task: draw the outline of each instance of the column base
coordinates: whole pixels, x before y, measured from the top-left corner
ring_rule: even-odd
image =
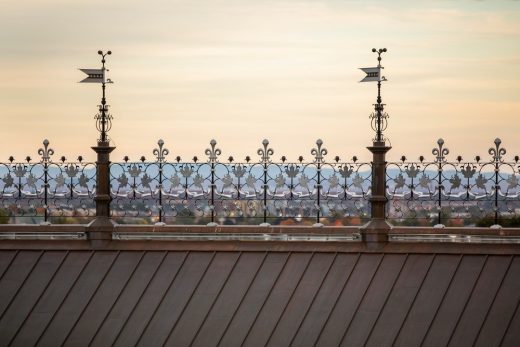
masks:
[[[107,245],[112,241],[112,235],[117,224],[111,219],[107,217],[96,217],[92,222],[87,225],[88,234],[88,238],[93,248],[103,248]]]
[[[387,243],[389,238],[388,237],[388,232],[392,229],[392,225],[387,222],[386,220],[382,219],[373,219],[366,224],[360,227],[360,231],[363,241],[369,243]]]

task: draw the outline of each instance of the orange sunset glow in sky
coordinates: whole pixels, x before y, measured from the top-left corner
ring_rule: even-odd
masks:
[[[283,155],[294,161],[300,154],[309,159],[317,138],[322,139],[331,159],[338,154],[344,161],[355,155],[369,161],[370,155],[367,149],[374,135],[369,119],[377,93],[376,83],[358,83],[365,76],[359,68],[377,66],[376,56],[370,49],[387,47],[382,63],[387,81],[383,85],[382,96],[390,118],[386,134],[392,147],[387,157],[396,159],[404,154],[413,161],[421,154],[429,158],[438,138],[443,137],[452,157],[460,154],[469,161],[476,155],[486,156],[496,137],[501,138],[509,159],[520,153],[520,1],[419,1],[261,0],[75,1],[57,0],[23,1],[5,0],[2,5],[0,38],[2,75],[0,82],[0,108],[2,115],[0,162],[12,155],[20,161],[28,154],[35,159],[44,139],[49,139],[58,159],[62,154],[71,159],[80,155],[93,159],[95,154],[91,149],[98,137],[94,120],[101,93],[99,84],[77,84],[84,76],[77,68],[100,68],[97,50],[110,50],[114,53],[107,59],[108,75],[115,82],[107,87],[107,97],[114,120],[109,136],[116,147],[111,160],[118,161],[127,155],[136,160],[143,154],[150,160],[158,139],[163,139],[172,159],[179,154],[185,161],[196,155],[202,158],[211,138],[216,139],[224,159],[231,155],[239,160],[248,155],[254,157],[264,138],[269,139],[276,160]]]

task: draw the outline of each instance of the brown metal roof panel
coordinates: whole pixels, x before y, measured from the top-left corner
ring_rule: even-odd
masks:
[[[316,341],[316,345],[321,346],[337,346],[339,345],[348,326],[352,320],[359,305],[369,286],[372,279],[381,263],[383,258],[383,254],[362,254],[357,262],[355,267],[344,288],[339,299],[334,307]]]
[[[130,316],[119,331],[117,336],[113,343],[116,346],[131,346],[136,345],[158,307],[161,303],[175,277],[182,266],[188,254],[187,252],[168,252],[164,260],[160,264],[159,268],[152,277],[143,294],[135,305]]]
[[[455,275],[442,302],[423,342],[425,346],[443,346],[447,345],[461,315],[470,297],[474,287],[484,267],[487,256],[474,256],[472,255],[463,257]]]
[[[64,252],[54,252],[44,252],[42,256],[27,278],[15,297],[14,297],[9,306],[0,319],[0,345],[8,345],[11,340],[14,336],[32,310],[34,305],[42,294],[55,273],[58,269],[66,255]]]
[[[232,320],[218,344],[220,346],[241,346],[261,309],[282,272],[289,257],[288,253],[272,253],[268,253],[260,269],[251,286],[248,290],[246,295],[242,301]]]
[[[315,253],[310,262],[291,299],[285,309],[268,341],[267,345],[274,346],[288,346],[291,342],[304,318],[324,280],[334,261],[336,254],[332,253]]]
[[[144,252],[124,251],[119,254],[101,284],[71,331],[65,342],[65,345],[78,345],[87,343],[91,341],[108,313],[139,263],[143,256]]]
[[[437,309],[441,303],[444,296],[454,275],[462,257],[453,255],[436,255],[430,267],[408,314],[400,329],[395,342],[395,346],[415,346],[420,345],[430,326],[434,318]]]
[[[91,342],[91,345],[96,346],[105,344],[110,345],[114,342],[120,332],[139,301],[145,290],[149,285],[153,277],[166,257],[167,252],[155,252],[146,252],[143,258],[134,272],[120,295]]]
[[[387,300],[391,291],[399,276],[407,259],[406,255],[385,254],[381,264],[369,287],[362,301],[356,311],[355,316],[344,335],[341,344],[343,346],[360,346],[365,344],[377,319]]]
[[[487,314],[490,308],[507,271],[511,263],[512,257],[508,256],[489,256],[478,280],[472,292],[471,296],[459,321],[450,339],[449,344],[454,346],[473,345],[483,324]]]
[[[44,345],[42,346],[60,345],[64,342],[67,336],[81,315],[102,282],[117,256],[117,252],[95,252],[75,284],[46,328],[37,344]]]
[[[312,253],[292,253],[289,258],[286,265],[269,296],[259,313],[244,342],[246,345],[258,345],[265,346],[278,321],[286,308],[311,261],[312,257]]]
[[[17,293],[23,285],[26,279],[38,262],[39,259],[43,253],[42,251],[22,251],[17,254],[10,264],[8,269],[5,272],[0,281],[0,316],[3,316],[6,310]]]
[[[207,270],[203,276],[197,287],[192,290],[192,295],[181,316],[175,323],[167,337],[165,345],[174,346],[187,346],[191,344],[206,317],[229,277],[239,258],[240,253],[230,252],[220,252],[216,254]],[[143,346],[148,346],[153,345],[143,338]]]
[[[520,309],[519,302],[516,307],[516,312],[509,324],[506,334],[501,342],[501,346],[506,347],[516,347],[520,346]]]
[[[16,256],[18,252],[16,251],[6,251],[2,250],[0,253],[0,281],[3,276],[5,272],[10,266],[11,263]]]
[[[292,345],[297,346],[313,346],[324,326],[352,272],[360,256],[359,254],[337,254],[311,306],[305,316],[297,332],[292,341]]]
[[[138,341],[138,345],[143,346],[153,346],[164,345],[172,330],[187,311],[186,306],[190,301],[209,268],[215,256],[215,252],[189,252],[182,266],[171,283],[167,291],[156,308],[154,313]]]
[[[247,252],[241,254],[239,259],[212,308],[197,333],[192,345],[204,347],[214,345],[220,340],[245,296],[258,273],[266,257],[266,253],[260,252]]]
[[[421,287],[433,261],[433,255],[409,255],[401,272],[373,328],[366,343],[367,346],[382,346],[391,344],[395,339]]]
[[[47,326],[67,296],[67,294],[71,289],[91,257],[93,252],[78,252],[63,252],[63,254],[68,253],[60,267],[49,282],[30,313],[16,334],[11,342],[11,346],[34,346],[45,330]]]
[[[514,257],[510,266],[491,307],[484,323],[478,335],[475,345],[484,347],[491,346],[498,346],[505,334],[509,325],[511,322],[517,306],[520,301],[520,257]],[[515,329],[517,333],[519,332],[518,325]]]

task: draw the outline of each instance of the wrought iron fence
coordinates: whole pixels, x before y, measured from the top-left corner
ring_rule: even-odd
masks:
[[[415,162],[409,161],[403,156],[400,161],[387,164],[387,195],[390,201],[387,207],[387,216],[394,224],[415,225],[451,225],[455,226],[468,225],[486,226],[497,225],[520,225],[520,186],[519,178],[520,172],[519,157],[515,156],[513,161],[505,161],[506,149],[501,146],[501,139],[495,139],[494,146],[488,149],[489,158],[475,157],[474,161],[466,161],[460,156],[449,162],[447,158],[449,151],[444,145],[444,141],[440,138],[432,152],[434,160],[428,161],[422,156]]]
[[[179,156],[169,163],[166,158],[169,152],[161,140],[153,152],[156,157],[154,162],[147,162],[143,156],[139,162],[130,162],[127,157],[123,163],[111,164],[111,183],[114,199],[112,206],[113,217],[118,221],[123,221],[129,217],[143,219],[149,222],[158,222],[192,224],[216,223],[221,224],[287,224],[316,223],[359,224],[369,218],[368,196],[370,191],[371,171],[369,163],[359,163],[355,156],[351,162],[341,162],[338,156],[331,162],[325,162],[326,151],[321,140],[316,141],[316,147],[311,150],[314,160],[306,163],[302,156],[294,163],[281,156],[280,162],[273,162],[271,157],[274,153],[267,140],[263,141],[256,160],[247,156],[243,162],[236,162],[232,156],[223,162],[219,161],[221,153],[215,140],[211,140],[209,148],[205,151],[207,158],[200,160],[196,156],[191,162],[183,162]]]
[[[78,157],[76,162],[70,162],[63,156],[57,163],[50,160],[55,151],[49,147],[49,141],[45,140],[38,153],[41,157],[39,162],[33,162],[31,157],[26,157],[24,162],[18,162],[11,156],[7,163],[0,163],[0,218],[0,222],[23,223],[29,223],[47,221],[52,217],[54,221],[59,223],[85,221],[95,216],[95,205],[93,199],[95,193],[96,168],[95,163],[84,162],[82,156]]]
[[[309,163],[301,155],[295,162],[282,157],[277,161],[273,161],[274,151],[267,140],[263,141],[255,156],[237,162],[233,157],[223,159],[216,141],[212,140],[205,152],[206,158],[183,161],[179,156],[169,159],[169,152],[161,139],[153,152],[154,158],[150,161],[143,157],[138,161],[132,161],[127,157],[121,162],[111,164],[110,173],[112,201],[111,206],[112,217],[119,223],[215,224],[308,224],[359,225],[369,220],[372,176],[371,163],[357,161],[356,157],[346,162],[337,157],[329,158],[321,140],[309,152],[313,157]],[[460,156],[448,161],[449,151],[440,139],[432,152],[434,159],[429,161],[422,156],[416,161],[409,161],[403,156],[400,161],[387,163],[386,177],[387,217],[395,225],[508,225],[520,222],[520,167],[518,155],[511,162],[504,159],[506,152],[498,138],[488,152],[490,158],[484,159],[478,156],[472,161],[466,161]],[[73,163],[62,157],[56,161],[46,139],[38,152],[40,159],[35,163],[29,156],[22,163],[10,157],[7,163],[0,163],[0,222],[7,223],[83,223],[95,218],[96,164],[83,161],[81,156]]]

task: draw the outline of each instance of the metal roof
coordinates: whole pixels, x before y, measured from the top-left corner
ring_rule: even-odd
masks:
[[[308,251],[292,252],[271,250],[259,251],[87,250],[0,250],[0,345],[24,346],[37,345],[109,345],[240,346],[334,346],[338,345],[357,346],[439,346],[443,345],[520,346],[520,255],[357,252],[313,252],[310,246]]]

